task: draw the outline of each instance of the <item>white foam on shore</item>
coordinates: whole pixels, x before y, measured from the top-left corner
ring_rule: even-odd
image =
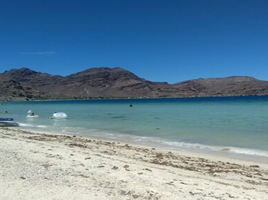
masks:
[[[172,147],[178,147],[195,149],[206,150],[218,152],[222,152],[229,153],[239,154],[251,156],[257,156],[268,157],[268,152],[263,150],[251,149],[242,148],[234,147],[228,147],[216,146],[212,146],[204,145],[196,143],[192,144],[193,143],[177,142],[164,142],[164,144],[165,144]]]
[[[182,148],[190,150],[200,150],[214,152],[218,152],[230,154],[238,154],[247,156],[251,156],[268,157],[268,151],[261,150],[255,149],[251,149],[226,146],[212,146],[195,143],[178,142],[168,141],[161,138],[152,137],[140,136],[131,135],[127,134],[123,134],[107,132],[105,133],[94,130],[96,131],[93,132],[101,134],[104,138],[105,137],[112,139],[117,139],[127,141],[131,140],[132,141],[136,143],[154,145],[159,145],[165,147],[177,149],[175,148]]]
[[[21,127],[23,127],[28,128],[26,127],[33,128],[47,128],[47,126],[43,125],[38,125],[23,123],[19,123],[20,128]]]
[[[65,127],[38,125],[29,124],[23,123],[19,123],[20,127],[27,128],[43,128],[50,132],[60,132],[66,134],[70,134],[90,136],[97,137],[105,139],[120,140],[129,142],[133,142],[138,144],[147,145],[160,146],[169,148],[174,149],[185,149],[194,151],[199,150],[213,153],[213,152],[217,153],[218,152],[228,154],[234,154],[248,156],[268,157],[268,151],[253,149],[242,148],[226,146],[213,146],[205,145],[197,143],[190,143],[174,141],[169,141],[162,138],[152,137],[140,136],[115,132],[111,131],[107,131],[95,129],[85,129],[81,127]]]
[[[268,152],[259,150],[247,149],[241,149],[233,147],[231,147],[229,151],[233,153],[242,154],[250,155],[255,156],[259,156],[268,157]]]

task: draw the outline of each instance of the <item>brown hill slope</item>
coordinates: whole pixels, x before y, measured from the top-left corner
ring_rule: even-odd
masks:
[[[26,86],[30,88],[36,88],[36,89],[41,91],[45,94],[47,94],[45,96],[49,97],[53,96],[53,92],[56,84],[57,86],[64,78],[64,77],[52,75],[45,73],[38,72],[31,70],[27,68],[22,68],[20,69],[14,69],[7,71],[6,70],[3,74],[16,81],[21,83],[22,86]]]
[[[186,94],[188,96],[247,96],[264,95],[268,95],[268,81],[264,81],[258,80],[254,78],[246,76],[231,76],[233,77],[220,78],[198,79],[187,81],[181,82],[173,85],[179,91],[178,95]]]
[[[23,85],[27,84],[31,84],[39,90],[43,92],[50,98],[71,98],[76,97],[80,98],[91,97],[136,97],[151,96],[157,88],[164,86],[172,87],[166,83],[156,83],[145,80],[141,78],[126,70],[119,68],[103,68],[94,68],[90,69],[74,74],[65,77],[49,75],[44,73],[36,72],[26,68],[18,69],[14,69],[3,73],[10,78],[19,82]]]
[[[145,80],[128,71],[121,68],[109,68],[104,67],[100,68],[93,68],[64,77],[47,74],[46,73],[36,72],[26,68],[9,70],[3,73],[4,76],[10,80],[14,81],[21,86],[22,94],[17,93],[15,88],[9,88],[9,92],[14,93],[13,97],[21,95],[28,98],[32,95],[32,98],[79,98],[102,97],[181,97],[204,96],[223,96],[268,95],[268,81],[261,81],[251,77],[237,76],[222,78],[198,79],[180,82],[172,85],[164,82],[153,82]],[[0,89],[4,90],[4,88],[1,84]]]
[[[74,74],[70,75],[66,77],[64,83],[65,87],[64,92],[66,94],[70,94],[78,96],[95,97],[100,97],[98,96],[107,97],[135,97],[148,94],[152,89],[150,86],[149,82],[142,79],[130,72],[120,68],[94,68],[90,69]],[[76,88],[80,88],[79,92]]]
[[[43,98],[45,95],[41,92],[31,85],[25,84],[23,87],[21,83],[10,78],[9,77],[2,74],[0,74],[0,101],[20,100],[23,100],[35,98]]]

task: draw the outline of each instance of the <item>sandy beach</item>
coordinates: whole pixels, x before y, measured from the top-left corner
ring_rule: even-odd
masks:
[[[0,200],[34,200],[38,199],[55,200],[103,200],[150,199],[154,200],[165,199],[222,199],[265,200],[268,196],[268,166],[260,163],[255,163],[231,159],[211,157],[191,153],[141,146],[114,141],[108,141],[92,139],[85,137],[27,131],[14,128],[0,128]]]

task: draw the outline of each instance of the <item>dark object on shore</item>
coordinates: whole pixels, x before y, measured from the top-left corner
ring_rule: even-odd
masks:
[[[5,127],[14,126],[18,126],[20,125],[16,122],[15,122],[13,118],[0,118],[0,127]]]

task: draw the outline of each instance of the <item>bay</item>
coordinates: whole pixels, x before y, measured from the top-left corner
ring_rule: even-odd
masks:
[[[9,102],[3,102],[0,106],[0,117],[12,117],[19,123],[21,128],[80,135],[133,142],[140,144],[160,146],[173,149],[189,149],[195,151],[217,152],[232,155],[242,155],[246,156],[268,158],[268,96],[255,97],[214,97],[192,98],[135,99],[92,100],[49,101]],[[57,120],[49,119],[54,112],[64,112],[68,115],[68,119]],[[41,117],[32,119],[26,118],[27,112],[30,109]]]

